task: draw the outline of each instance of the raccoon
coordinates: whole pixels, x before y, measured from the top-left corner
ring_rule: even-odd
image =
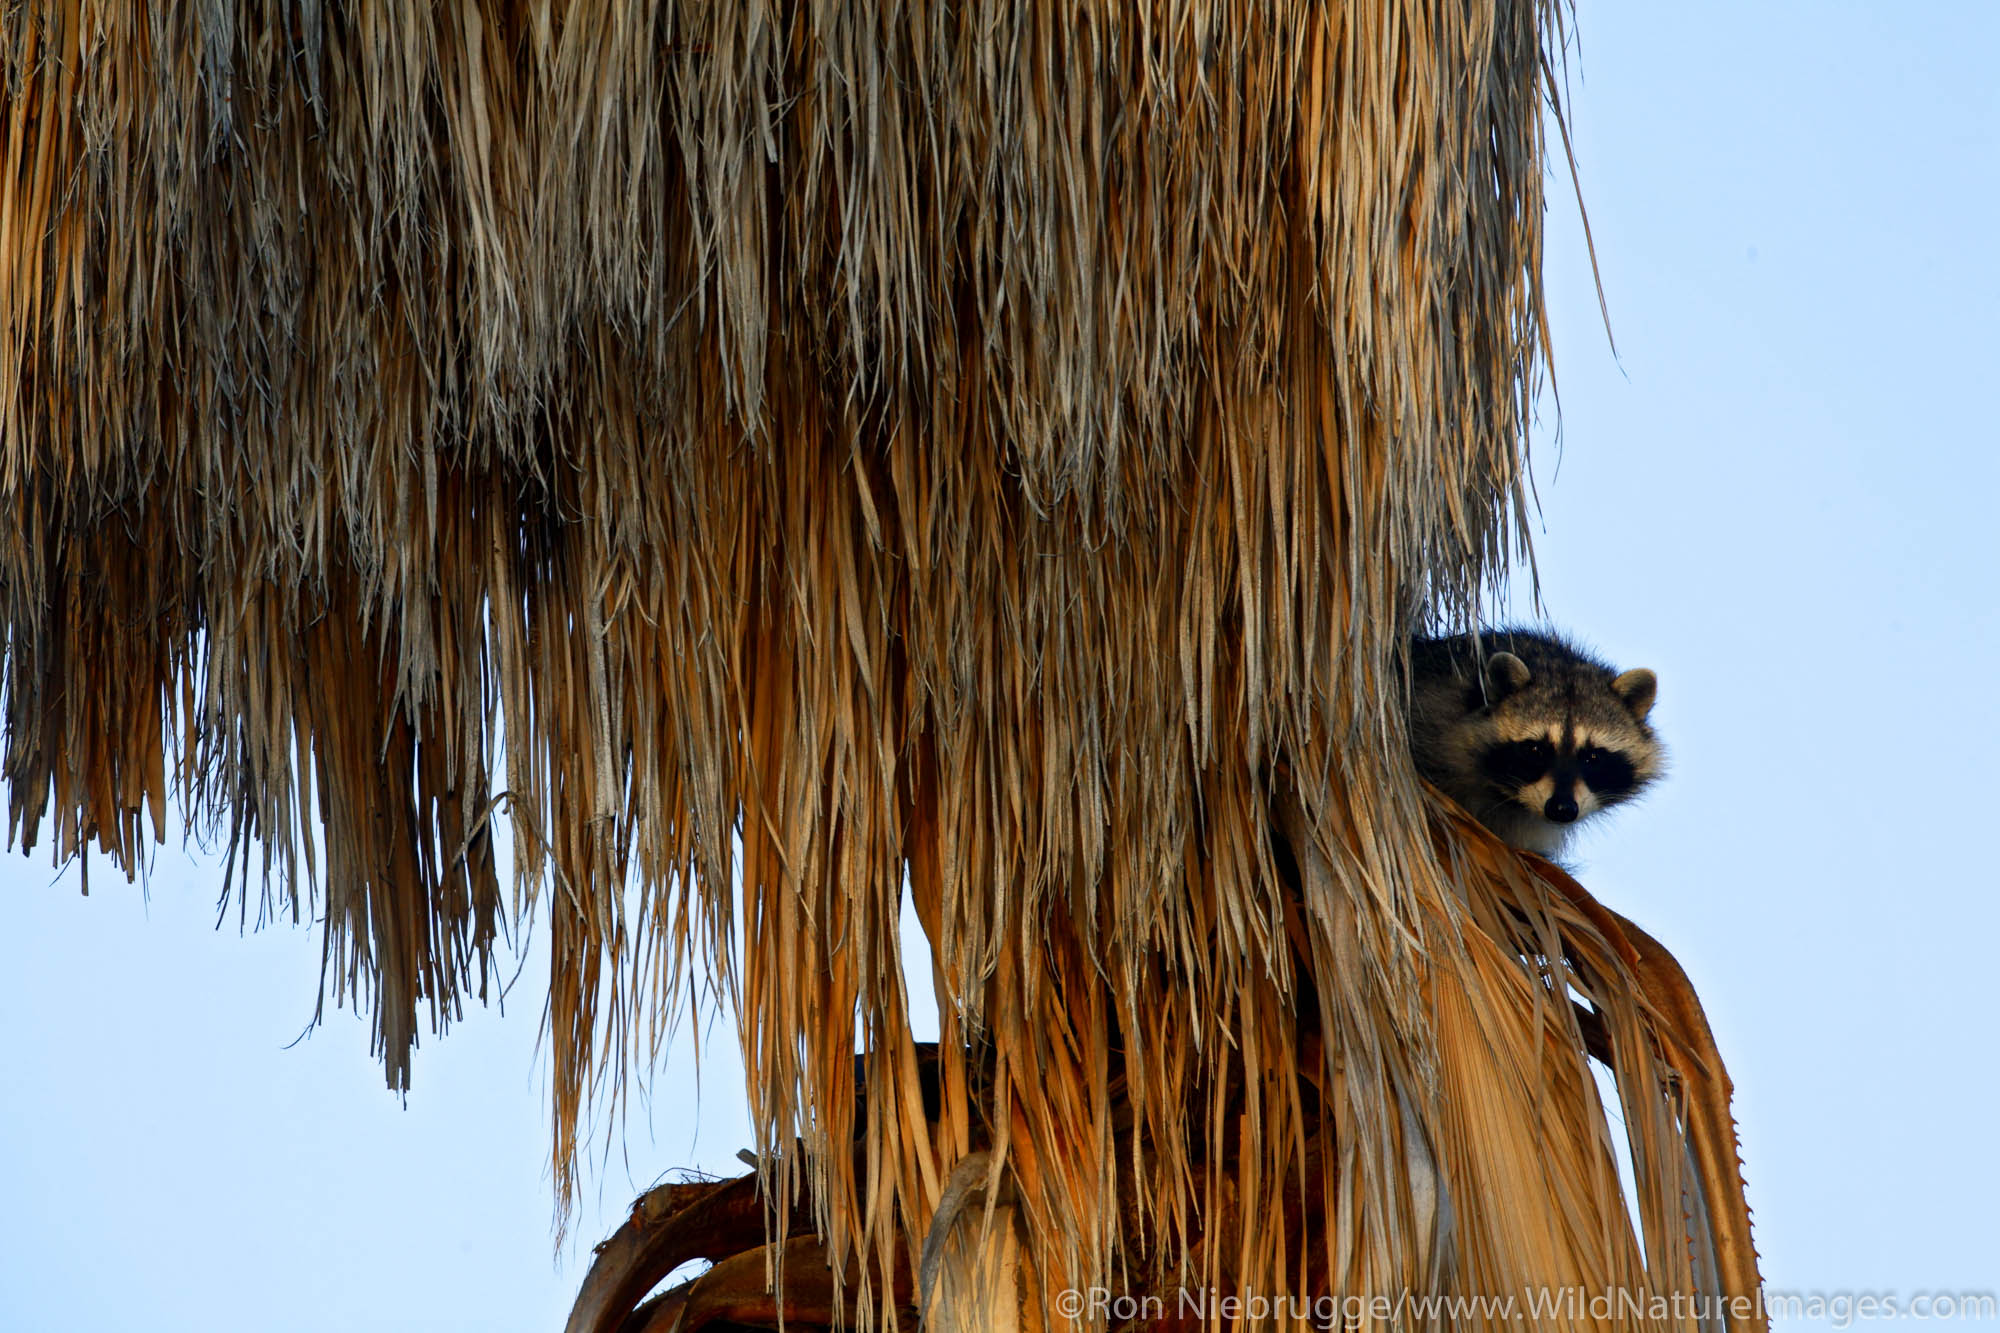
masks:
[[[1484,672],[1471,635],[1412,641],[1409,736],[1417,769],[1506,843],[1547,856],[1557,856],[1579,821],[1636,796],[1661,774],[1665,754],[1647,720],[1657,693],[1656,673],[1642,668],[1619,673],[1558,636],[1513,628],[1484,634]]]

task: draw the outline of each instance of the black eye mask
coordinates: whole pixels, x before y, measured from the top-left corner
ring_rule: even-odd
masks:
[[[1481,768],[1485,776],[1496,783],[1509,786],[1526,786],[1540,780],[1550,772],[1555,758],[1553,747],[1546,740],[1527,740],[1498,744],[1481,755]]]
[[[1614,797],[1626,795],[1635,787],[1636,772],[1633,764],[1624,755],[1596,747],[1587,747],[1579,757],[1579,768],[1583,780],[1593,792],[1603,797]]]

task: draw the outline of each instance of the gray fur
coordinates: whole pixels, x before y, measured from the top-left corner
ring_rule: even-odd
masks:
[[[1657,693],[1655,673],[1641,668],[1620,673],[1560,637],[1534,631],[1502,630],[1483,635],[1485,670],[1471,636],[1414,640],[1411,646],[1410,742],[1419,772],[1510,845],[1550,856],[1557,855],[1578,823],[1642,793],[1663,772],[1664,752],[1648,721]],[[1546,773],[1530,783],[1522,777],[1546,759]]]

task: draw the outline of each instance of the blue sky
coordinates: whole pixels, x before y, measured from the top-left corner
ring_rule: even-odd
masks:
[[[1619,354],[1607,350],[1566,177],[1552,179],[1548,276],[1563,415],[1536,439],[1542,588],[1552,616],[1619,662],[1660,671],[1659,725],[1675,759],[1663,789],[1583,843],[1584,881],[1674,949],[1698,985],[1737,1084],[1748,1181],[1768,1286],[1777,1290],[2000,1290],[2000,1187],[1996,860],[1987,854],[2000,753],[2000,459],[1991,388],[2000,359],[1999,8],[1980,4],[1619,6],[1588,0],[1579,10],[1571,117]],[[158,856],[148,898],[102,872],[86,900],[38,859],[0,862],[0,1198],[0,1327],[73,1330],[546,1329],[559,1326],[589,1253],[637,1189],[671,1166],[727,1168],[748,1137],[730,1034],[706,1043],[700,1104],[686,1050],[656,1076],[651,1114],[596,1171],[570,1247],[552,1258],[537,951],[503,1015],[480,1011],[419,1051],[407,1107],[383,1091],[364,1022],[338,1012],[302,1043],[319,968],[316,930],[215,931],[216,863],[169,848]]]
[[[1995,830],[1993,758],[2000,755],[1999,455],[1991,388],[2000,354],[2000,260],[1994,249],[2000,138],[2000,9],[1986,6],[1583,6],[1574,116],[1586,198],[1619,348],[1607,354],[1572,208],[1554,208],[1548,263],[1563,429],[1536,442],[1543,512],[1537,543],[1549,611],[1619,661],[1660,671],[1658,723],[1676,763],[1660,793],[1584,843],[1585,882],[1672,947],[1696,982],[1736,1082],[1748,1183],[1769,1288],[2000,1290],[2000,1156],[1990,1136],[2000,1092],[1993,941],[2000,936],[1999,874],[1982,843]]]

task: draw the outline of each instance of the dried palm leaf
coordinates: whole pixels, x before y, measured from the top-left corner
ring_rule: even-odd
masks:
[[[243,904],[324,915],[329,993],[373,1010],[390,1084],[408,1086],[411,1048],[488,988],[502,929],[532,913],[549,919],[557,1186],[567,1198],[586,1108],[610,1108],[711,977],[740,1026],[773,1222],[809,1199],[839,1305],[865,1325],[883,1310],[977,1130],[1005,1176],[1041,1289],[1103,1283],[1134,1260],[1281,1294],[1305,1274],[1297,1199],[1312,1198],[1338,1290],[1637,1271],[1560,984],[1521,953],[1492,902],[1529,903],[1518,864],[1456,834],[1434,843],[1400,731],[1398,653],[1424,615],[1463,616],[1521,532],[1523,432],[1540,352],[1541,109],[1559,13],[1548,0],[1424,3],[805,5],[132,6],[28,0],[0,14],[0,577],[10,837],[138,869],[169,801],[226,839]],[[897,930],[905,886],[934,945],[945,1028],[933,1115],[925,1113]],[[1683,1157],[1665,1121],[1631,1108],[1647,1238],[1669,1222]],[[1609,953],[1587,963],[1620,1057],[1666,1068]],[[1276,844],[1317,848],[1296,894]],[[513,892],[500,885],[494,824],[512,827]],[[1295,836],[1273,840],[1268,812],[1282,795]]]

